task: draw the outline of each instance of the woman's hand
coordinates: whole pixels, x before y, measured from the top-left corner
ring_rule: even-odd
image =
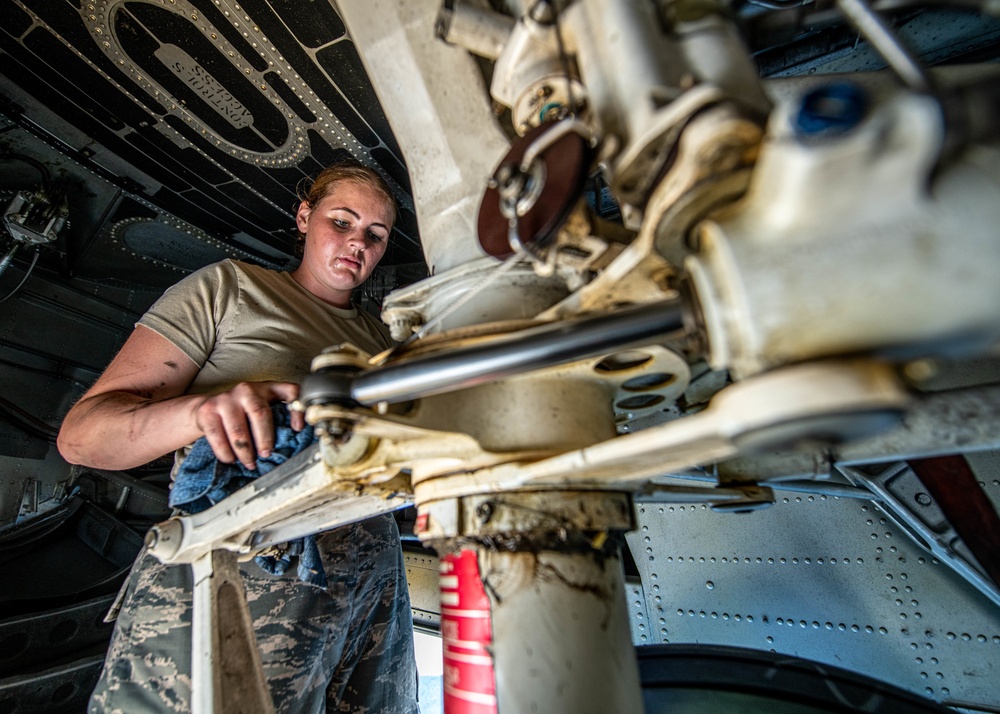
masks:
[[[217,458],[222,462],[231,463],[238,460],[248,469],[254,469],[257,456],[269,457],[274,446],[275,430],[271,410],[271,402],[278,400],[289,403],[297,399],[299,391],[298,384],[283,382],[242,382],[226,392],[206,397],[194,409],[195,423],[204,434]],[[304,427],[304,415],[297,411],[291,411],[292,428],[297,432]]]

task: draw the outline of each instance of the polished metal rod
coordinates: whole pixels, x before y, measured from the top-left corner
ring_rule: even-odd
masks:
[[[905,46],[894,35],[888,25],[872,8],[867,0],[837,0],[837,5],[857,31],[869,42],[906,85],[915,91],[927,93],[932,90],[932,83],[926,70]]]
[[[546,324],[499,336],[484,342],[364,371],[353,380],[351,396],[361,404],[372,405],[382,402],[395,403],[484,384],[524,373],[650,344],[681,336],[684,325],[680,301],[656,303],[600,315]]]

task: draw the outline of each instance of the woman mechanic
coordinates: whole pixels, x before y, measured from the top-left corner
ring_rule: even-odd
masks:
[[[353,162],[333,165],[319,175],[297,209],[296,224],[305,246],[300,266],[288,273],[228,260],[203,268],[166,291],[146,314],[97,382],[70,410],[61,427],[57,446],[67,462],[117,471],[136,467],[205,437],[217,460],[254,469],[258,455],[267,458],[275,447],[275,426],[270,403],[294,401],[312,358],[329,345],[348,342],[375,354],[391,344],[383,325],[351,304],[351,292],[369,276],[386,250],[396,211],[395,201],[379,174]],[[398,531],[391,513],[316,536],[326,586],[303,581],[293,570],[276,577],[249,562],[240,566],[266,677],[277,712],[416,712],[416,681],[410,608]],[[89,711],[189,711],[191,678],[191,575],[189,566],[166,566],[148,555],[134,565],[105,664]],[[289,425],[297,432],[305,426],[302,413],[292,412]]]

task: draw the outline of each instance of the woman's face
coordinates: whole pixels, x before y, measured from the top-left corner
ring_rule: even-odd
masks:
[[[381,194],[364,184],[347,180],[334,184],[325,197],[311,209],[305,201],[300,204],[297,214],[297,227],[306,236],[302,263],[295,273],[305,287],[322,299],[333,304],[349,305],[350,292],[361,284],[371,273],[386,251],[393,220],[393,210]]]

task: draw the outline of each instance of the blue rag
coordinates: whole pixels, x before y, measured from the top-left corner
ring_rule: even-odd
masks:
[[[276,429],[274,448],[268,458],[258,456],[255,470],[248,469],[241,462],[227,463],[219,462],[205,437],[196,441],[178,470],[168,503],[188,515],[206,510],[249,483],[287,461],[313,443],[316,439],[313,428],[308,425],[298,433],[291,428],[291,418],[285,404],[277,403],[272,406],[272,415]],[[298,574],[302,581],[323,587],[328,585],[315,537],[309,536],[289,543],[282,547],[280,555],[257,556],[254,561],[264,570],[274,575],[283,575],[291,564],[293,557],[298,557]]]

